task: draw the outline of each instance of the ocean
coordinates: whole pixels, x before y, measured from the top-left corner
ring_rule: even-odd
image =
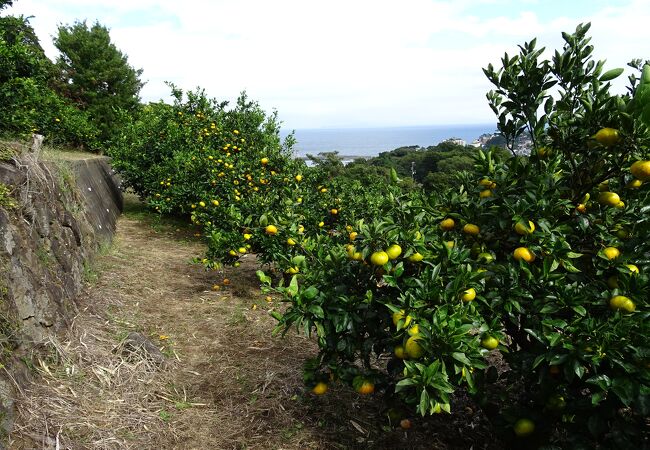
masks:
[[[322,129],[301,129],[295,130],[295,137],[297,141],[294,150],[296,157],[304,157],[308,154],[316,155],[322,152],[338,151],[340,156],[347,160],[355,157],[369,157],[376,156],[381,152],[389,151],[401,147],[415,145],[425,147],[434,145],[450,138],[459,138],[469,144],[483,134],[496,132],[496,124],[474,124],[469,125],[423,126],[401,127]],[[283,138],[291,131],[284,129],[281,133]]]

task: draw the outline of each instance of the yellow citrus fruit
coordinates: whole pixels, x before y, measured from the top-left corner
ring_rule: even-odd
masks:
[[[419,334],[419,327],[416,323],[415,325],[408,329],[408,331],[407,331],[410,336],[414,336]]]
[[[526,221],[521,221],[514,225],[515,232],[520,235],[527,235],[533,233],[535,229],[535,225],[532,221],[524,222]]]
[[[400,359],[407,359],[408,356],[403,346],[401,345],[397,345],[394,350],[395,356]]]
[[[264,157],[260,159],[260,161],[262,165],[264,165],[268,164],[269,160],[268,158]]]
[[[292,238],[288,238],[287,240],[287,244],[291,246],[292,246],[296,245],[296,241],[293,239]]]
[[[650,160],[646,160],[644,161],[637,161],[631,165],[630,169],[632,174],[639,180],[646,181],[650,179]]]
[[[491,350],[492,350],[498,347],[499,343],[498,339],[492,336],[485,336],[481,341],[481,346],[486,349]]]
[[[234,256],[238,255],[236,254],[238,253],[234,250],[230,250],[229,253],[229,255]]]
[[[485,189],[487,190],[484,190],[479,193],[479,197],[482,198],[487,198],[492,197],[492,191],[489,189]]]
[[[358,261],[362,261],[363,259],[362,253],[360,252],[354,252],[353,255],[352,259]]]
[[[245,233],[243,236],[245,240],[250,240],[252,236],[251,234]]]
[[[405,348],[406,352],[411,359],[417,359],[421,357],[424,353],[423,349],[418,342],[421,338],[421,335],[416,335],[408,338],[405,344]]]
[[[199,204],[201,207],[205,207],[206,205],[206,203],[202,201],[200,201]]]
[[[295,176],[295,180],[299,182],[302,181],[303,178],[302,175],[298,174],[300,175],[297,175]]]
[[[586,205],[581,203],[577,205],[576,210],[581,213],[585,213],[587,210]]]
[[[245,247],[239,247],[238,250],[239,253],[244,254],[248,251],[247,250]]]
[[[354,241],[358,235],[358,233],[353,231],[353,232],[350,233],[349,236],[350,241]]]
[[[601,192],[598,197],[598,202],[604,205],[613,206],[617,206],[621,200],[619,195],[613,192],[605,191],[606,192]]]
[[[440,222],[440,228],[446,231],[452,230],[455,226],[455,222],[452,218],[448,218],[443,220]]]
[[[634,303],[629,297],[618,295],[611,298],[609,302],[610,307],[615,310],[623,310],[627,312],[634,312],[636,308]]]
[[[393,260],[397,258],[401,255],[402,252],[402,248],[397,244],[392,244],[386,251],[387,256],[388,255],[389,259]]]
[[[619,257],[621,253],[617,248],[613,247],[608,247],[602,250],[603,254],[606,256],[608,260],[612,260],[617,258]]]
[[[643,183],[643,181],[638,179],[634,179],[632,180],[626,184],[626,188],[631,189],[637,189],[641,187]]]
[[[401,310],[392,314],[392,320],[394,325],[397,326],[398,322],[402,319],[404,318],[404,327],[407,327],[410,323],[412,319],[413,318],[409,315],[405,316],[405,310]]]
[[[524,437],[529,435],[533,433],[535,429],[535,423],[529,419],[522,418],[516,421],[513,428],[516,436],[520,437]]]
[[[444,244],[450,250],[454,248],[455,244],[455,242],[453,241],[445,241]]]
[[[625,203],[623,201],[619,201],[619,204],[618,202],[616,206],[615,204],[615,208],[622,209],[625,207]]]
[[[476,291],[474,288],[470,288],[466,290],[461,294],[461,300],[464,302],[469,302],[473,301],[476,297]]]
[[[532,262],[535,260],[535,256],[528,248],[524,247],[519,247],[513,251],[513,256],[515,260],[520,261],[522,260],[528,263]]]
[[[419,262],[423,260],[423,255],[418,252],[416,252],[409,256],[408,260],[411,262]]]
[[[298,273],[299,273],[299,268],[294,266],[295,267],[291,267],[286,270],[286,273],[294,275]]]
[[[382,266],[388,262],[389,261],[389,257],[387,253],[383,251],[373,252],[370,258],[370,262],[374,265],[378,266]]]
[[[632,274],[638,274],[639,272],[639,270],[637,266],[633,264],[626,264],[625,267],[627,267]]]
[[[327,384],[323,382],[320,382],[316,384],[312,390],[312,394],[313,393],[317,395],[322,395],[326,393],[328,389],[328,388]]]
[[[611,146],[616,144],[620,140],[620,136],[618,130],[611,128],[606,127],[599,130],[594,136],[597,142],[605,146]]]
[[[475,236],[479,234],[480,230],[480,228],[476,225],[469,223],[463,227],[463,232],[469,235],[471,235]]]
[[[270,235],[274,235],[277,234],[277,227],[273,225],[269,225],[265,227],[265,232]]]
[[[374,384],[371,382],[367,380],[366,380],[358,387],[357,392],[362,395],[366,395],[371,394],[374,392],[375,388]]]
[[[322,221],[318,223],[319,228],[320,227],[323,227],[324,226],[324,222]]]
[[[330,212],[332,215],[336,215],[338,214],[338,210],[334,208],[330,210]]]

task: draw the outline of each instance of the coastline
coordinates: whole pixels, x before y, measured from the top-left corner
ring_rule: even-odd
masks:
[[[410,147],[417,147],[426,148],[450,139],[461,145],[472,145],[484,135],[492,135],[496,129],[496,124],[470,124],[466,125],[436,125],[428,126],[345,128],[299,129],[288,131],[281,131],[281,138],[287,137],[291,132],[296,140],[293,150],[295,158],[306,159],[307,154],[315,155],[328,152],[338,152],[342,158],[348,160],[375,157],[384,152],[389,152],[399,148]]]

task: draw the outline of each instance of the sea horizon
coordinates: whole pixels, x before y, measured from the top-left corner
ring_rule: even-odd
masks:
[[[293,149],[295,157],[304,158],[309,154],[314,155],[325,152],[338,152],[340,156],[346,159],[362,157],[366,158],[376,156],[380,153],[393,150],[402,147],[413,146],[426,147],[435,145],[445,140],[453,138],[461,139],[469,144],[483,134],[493,134],[496,130],[496,123],[485,124],[425,125],[405,126],[326,128],[306,128],[290,130],[281,130],[282,139],[293,131],[297,142]]]

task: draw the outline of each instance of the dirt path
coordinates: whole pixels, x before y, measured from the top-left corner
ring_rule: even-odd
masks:
[[[88,269],[88,294],[79,301],[79,312],[69,333],[50,343],[32,357],[34,380],[19,401],[19,416],[14,433],[10,437],[10,448],[189,449],[469,448],[472,443],[483,442],[481,419],[468,412],[459,417],[416,422],[414,431],[388,430],[382,403],[376,397],[362,398],[344,386],[333,386],[326,396],[317,397],[305,392],[301,377],[303,359],[316,353],[314,342],[294,333],[284,338],[272,337],[274,322],[267,310],[280,306],[266,301],[254,272],[259,268],[252,255],[237,269],[227,269],[223,272],[208,272],[190,261],[205,249],[192,230],[177,222],[159,222],[130,197],[112,247],[99,257],[93,269]],[[149,339],[164,353],[166,362],[160,365],[143,353],[126,353],[124,342],[130,332],[140,332]],[[469,424],[477,425],[474,434],[467,436],[466,431]],[[231,282],[224,287],[224,277]],[[465,422],[461,430],[458,421]]]

